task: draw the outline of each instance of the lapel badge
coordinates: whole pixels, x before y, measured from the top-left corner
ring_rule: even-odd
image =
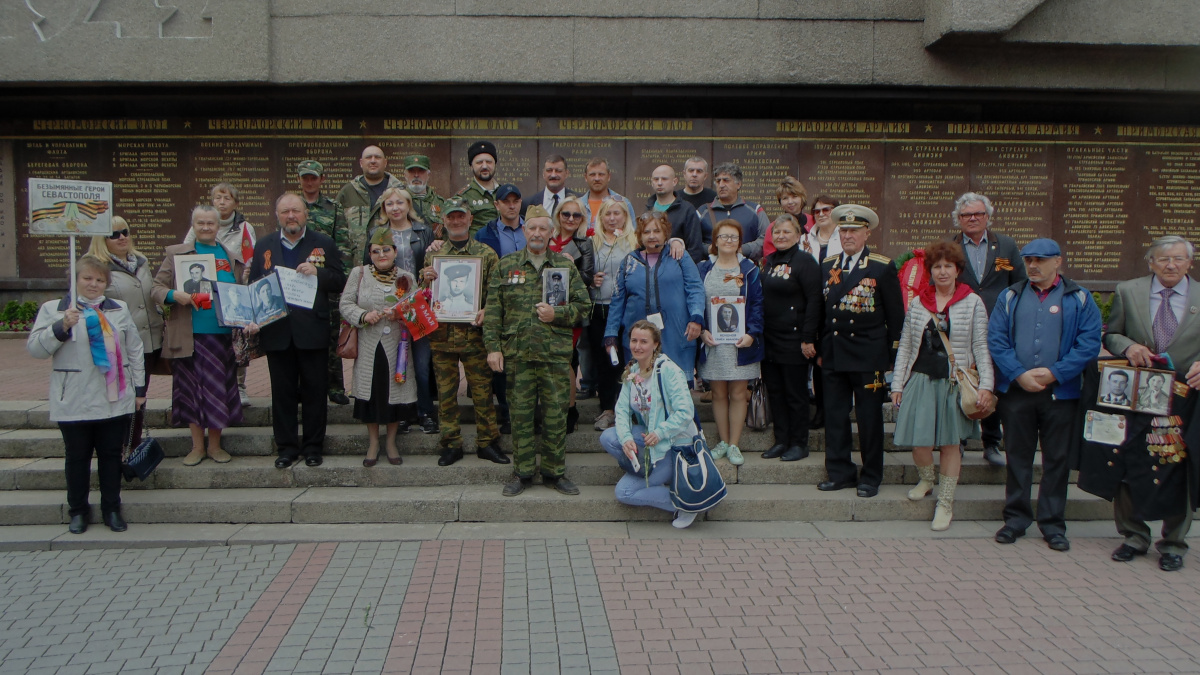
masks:
[[[1189,313],[1193,314],[1197,314],[1200,310],[1198,307],[1193,305],[1189,309]]]
[[[1061,308],[1057,305],[1052,305],[1049,310],[1051,314],[1055,314],[1059,313],[1060,309]]]

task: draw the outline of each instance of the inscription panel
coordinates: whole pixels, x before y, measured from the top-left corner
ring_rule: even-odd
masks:
[[[1021,242],[1051,235],[1053,188],[1053,168],[1051,146],[1037,143],[988,143],[972,145],[971,150],[971,190],[989,197],[998,214],[991,226]]]
[[[969,188],[968,160],[969,152],[967,145],[950,142],[925,144],[889,143],[885,155],[887,166],[885,177],[884,210],[888,217],[882,220],[878,240],[885,242],[879,246],[883,253],[893,257],[916,248],[923,247],[950,234],[953,228],[948,214],[955,199]]]
[[[1134,224],[1131,209],[1135,204],[1135,154],[1129,145],[1069,144],[1057,148],[1056,164],[1061,167],[1055,198],[1055,238],[1063,247],[1067,274],[1078,279],[1123,279],[1145,271],[1136,264],[1141,242],[1146,239],[1141,223]]]

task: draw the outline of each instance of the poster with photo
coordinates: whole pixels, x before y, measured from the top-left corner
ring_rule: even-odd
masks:
[[[568,305],[570,275],[568,269],[560,268],[546,268],[542,270],[543,292],[543,302],[555,307]]]
[[[217,296],[216,304],[218,320],[222,325],[230,327],[244,327],[253,323],[264,326],[286,317],[288,312],[278,275],[272,273],[245,286],[222,282],[216,282]]]
[[[215,256],[211,254],[176,255],[174,259],[175,271],[175,290],[189,294],[202,293],[213,293],[217,275],[217,268]]]
[[[474,256],[434,256],[431,263],[437,275],[432,285],[433,309],[438,322],[473,322],[480,308],[481,300],[482,266],[483,258]]]
[[[745,333],[745,296],[715,296],[710,299],[709,316],[709,331],[715,344],[735,344]]]

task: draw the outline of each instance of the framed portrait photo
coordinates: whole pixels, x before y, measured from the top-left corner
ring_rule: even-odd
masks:
[[[478,312],[481,308],[482,258],[474,256],[432,256],[431,263],[437,275],[431,287],[434,315],[439,322],[473,322]]]
[[[542,272],[543,289],[542,300],[547,304],[555,307],[568,305],[570,273],[568,269],[562,268],[544,268]]]
[[[214,254],[191,254],[175,256],[174,260],[175,270],[175,290],[189,294],[200,293],[214,293],[217,276],[216,260]]]
[[[1097,396],[1097,404],[1106,407],[1127,410],[1133,410],[1133,401],[1136,390],[1136,368],[1120,365],[1108,365],[1101,368],[1101,380]]]
[[[1160,416],[1170,415],[1174,375],[1172,371],[1146,369],[1139,369],[1137,373],[1137,384],[1133,411]]]
[[[715,296],[709,299],[710,305],[708,314],[709,320],[709,331],[714,341],[718,344],[735,344],[745,333],[745,320],[746,298],[742,296]]]

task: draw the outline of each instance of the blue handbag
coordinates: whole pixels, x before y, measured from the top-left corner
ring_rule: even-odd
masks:
[[[727,496],[727,487],[709,451],[702,432],[696,434],[689,445],[672,446],[671,451],[674,463],[674,474],[670,487],[672,503],[678,511],[697,513],[706,511],[714,507]],[[670,413],[661,380],[661,372],[656,373],[658,387],[665,409]]]

